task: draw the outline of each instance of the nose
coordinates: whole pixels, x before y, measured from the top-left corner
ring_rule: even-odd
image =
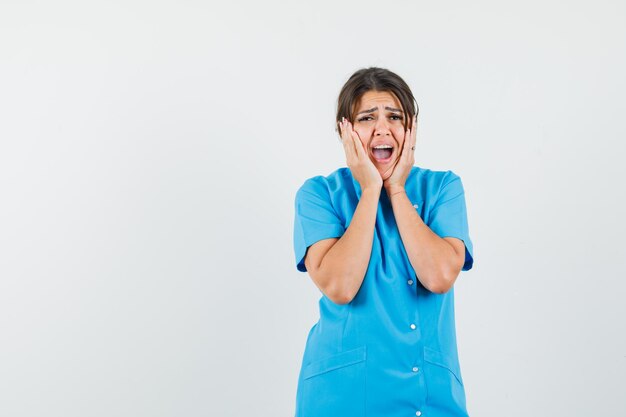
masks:
[[[376,123],[375,125],[374,136],[390,135],[390,131],[389,126],[387,121],[384,117],[380,117]]]

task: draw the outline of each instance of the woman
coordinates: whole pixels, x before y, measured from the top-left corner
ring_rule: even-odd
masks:
[[[294,240],[297,269],[308,274],[323,294],[319,302],[320,319],[309,331],[298,382],[296,417],[350,417],[467,416],[465,395],[456,346],[453,285],[461,270],[469,270],[473,263],[473,248],[469,235],[463,187],[459,176],[450,171],[435,171],[413,166],[418,108],[407,84],[396,73],[380,68],[366,68],[353,73],[340,92],[337,111],[338,130],[349,167],[340,168],[327,176],[315,176],[305,181],[296,194]]]

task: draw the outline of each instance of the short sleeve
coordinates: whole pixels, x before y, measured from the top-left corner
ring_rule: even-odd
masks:
[[[295,198],[294,243],[295,258],[298,271],[305,272],[304,258],[308,247],[319,240],[337,237],[341,237],[345,231],[343,223],[331,204],[330,192],[322,176],[307,179],[297,192]]]
[[[444,176],[438,197],[431,211],[428,227],[441,238],[448,237],[455,237],[461,239],[465,245],[465,262],[461,270],[468,270],[472,268],[473,264],[473,245],[470,239],[465,198],[463,185],[460,177],[451,171],[447,171]]]

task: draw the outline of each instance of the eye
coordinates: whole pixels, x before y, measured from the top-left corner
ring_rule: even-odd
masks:
[[[393,114],[389,116],[392,120],[403,120],[403,116],[395,114]],[[365,121],[373,118],[370,116],[364,116],[356,120],[360,121],[359,122]]]

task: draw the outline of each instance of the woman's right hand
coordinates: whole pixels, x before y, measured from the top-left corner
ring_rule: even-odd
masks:
[[[362,190],[369,189],[375,189],[380,191],[383,185],[383,181],[381,175],[365,150],[361,141],[357,133],[352,129],[352,124],[344,118],[338,123],[346,157],[347,164],[353,176],[358,182]]]

